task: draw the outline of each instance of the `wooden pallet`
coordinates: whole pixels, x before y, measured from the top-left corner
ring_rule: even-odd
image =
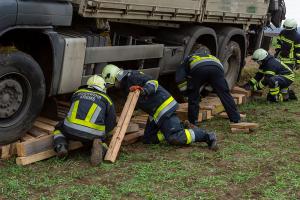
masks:
[[[260,126],[256,123],[243,122],[239,123],[233,123],[230,125],[231,129],[231,132],[234,133],[249,133],[254,131],[255,129],[259,127]]]

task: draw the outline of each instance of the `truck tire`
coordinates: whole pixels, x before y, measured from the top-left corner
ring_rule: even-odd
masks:
[[[16,50],[9,53],[0,53],[0,143],[1,145],[10,143],[18,139],[30,129],[35,119],[41,110],[42,108],[45,97],[45,81],[43,73],[39,65],[31,56]]]
[[[219,56],[222,63],[223,63],[224,67],[225,78],[226,78],[229,88],[232,88],[235,84],[238,79],[240,71],[241,55],[241,51],[240,47],[238,43],[234,41],[229,41],[227,45],[226,45],[224,49],[221,49],[220,56]]]

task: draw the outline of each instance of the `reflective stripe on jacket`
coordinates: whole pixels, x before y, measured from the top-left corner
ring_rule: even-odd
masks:
[[[64,122],[64,126],[75,130],[82,133],[82,134],[87,133],[99,136],[103,136],[107,133],[111,131],[114,127],[116,123],[116,116],[114,108],[112,102],[109,97],[105,94],[94,90],[86,89],[80,89],[72,95],[72,104],[68,114]]]
[[[149,76],[134,70],[129,70],[121,81],[121,85],[128,93],[130,87],[136,85],[143,87],[146,92],[146,96],[140,96],[136,105],[145,112],[149,114],[155,120],[158,125],[164,117],[170,115],[176,111],[178,104],[168,91],[158,84],[158,81],[154,80]]]

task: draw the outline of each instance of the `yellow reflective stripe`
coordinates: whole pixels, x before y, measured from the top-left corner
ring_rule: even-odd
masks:
[[[254,85],[257,84],[257,80],[254,78],[252,78],[251,77],[250,82],[254,84]]]
[[[258,84],[258,87],[261,89],[265,88],[264,87],[264,85],[261,80]]]
[[[161,142],[165,140],[165,138],[163,134],[160,130],[159,132],[158,130],[157,137],[160,143]]]
[[[77,91],[74,93],[85,92],[97,94],[103,97],[108,101],[111,106],[112,104],[112,102],[108,96],[98,92],[92,91],[85,89],[81,89]]]
[[[78,100],[74,102],[74,105],[72,110],[71,113],[70,119],[76,119],[76,117],[79,105],[79,100]]]
[[[295,43],[293,41],[283,36],[281,36],[280,39],[284,41],[293,45]]]
[[[86,115],[85,121],[90,121],[92,117],[95,112],[95,111],[97,108],[97,104],[93,103],[91,107],[88,112],[87,117]]]
[[[157,90],[158,86],[159,85],[157,80],[150,80],[145,83],[147,84],[148,83],[154,85],[155,89],[155,92]]]
[[[160,112],[167,106],[169,105],[167,104],[169,104],[175,99],[171,96],[161,104],[158,108],[153,116],[154,119],[158,119],[156,118],[158,117]]]
[[[294,75],[294,71],[293,73],[292,69],[290,69],[290,67],[284,63],[282,61],[281,63],[285,69],[289,70],[291,73],[292,74]]]
[[[105,131],[105,125],[99,125],[91,123],[91,122],[79,119],[71,119],[67,117],[67,120],[71,123],[72,123],[84,126],[90,128],[101,131]]]
[[[297,64],[300,64],[300,60],[297,60]],[[300,55],[299,56],[300,58]]]
[[[277,74],[276,73],[272,71],[264,71],[264,74],[273,75]]]
[[[196,64],[194,63],[204,60],[208,59],[206,60],[211,60],[219,62],[221,61],[217,58],[211,55],[209,55],[204,57],[196,56],[197,55],[191,57],[195,59],[191,62],[190,61],[190,65]]]
[[[192,142],[192,138],[191,134],[188,129],[185,129],[185,133],[187,140],[186,144],[190,144]]]
[[[61,134],[61,131],[59,130],[54,130],[53,134],[56,135]]]
[[[296,56],[299,57],[300,57],[300,53],[296,53]]]
[[[300,48],[300,44],[296,44],[295,47],[296,48]]]
[[[177,85],[179,86],[177,87],[181,88],[187,86],[187,81],[184,82]]]

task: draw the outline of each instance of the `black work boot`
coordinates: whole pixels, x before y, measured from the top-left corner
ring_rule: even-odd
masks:
[[[68,146],[63,144],[58,144],[55,148],[56,153],[57,151],[57,157],[62,158],[63,158],[67,157],[68,153]]]
[[[208,136],[209,134],[209,138],[207,142],[209,149],[214,150],[214,151],[218,150],[217,139],[216,134],[214,133],[209,133]]]
[[[296,100],[297,102],[298,99],[294,91],[290,89],[288,92],[289,94],[289,99],[292,100]]]
[[[94,139],[93,141],[93,145],[91,150],[91,154],[90,161],[92,166],[96,166],[101,163],[102,163],[104,156],[104,152],[101,139]]]

